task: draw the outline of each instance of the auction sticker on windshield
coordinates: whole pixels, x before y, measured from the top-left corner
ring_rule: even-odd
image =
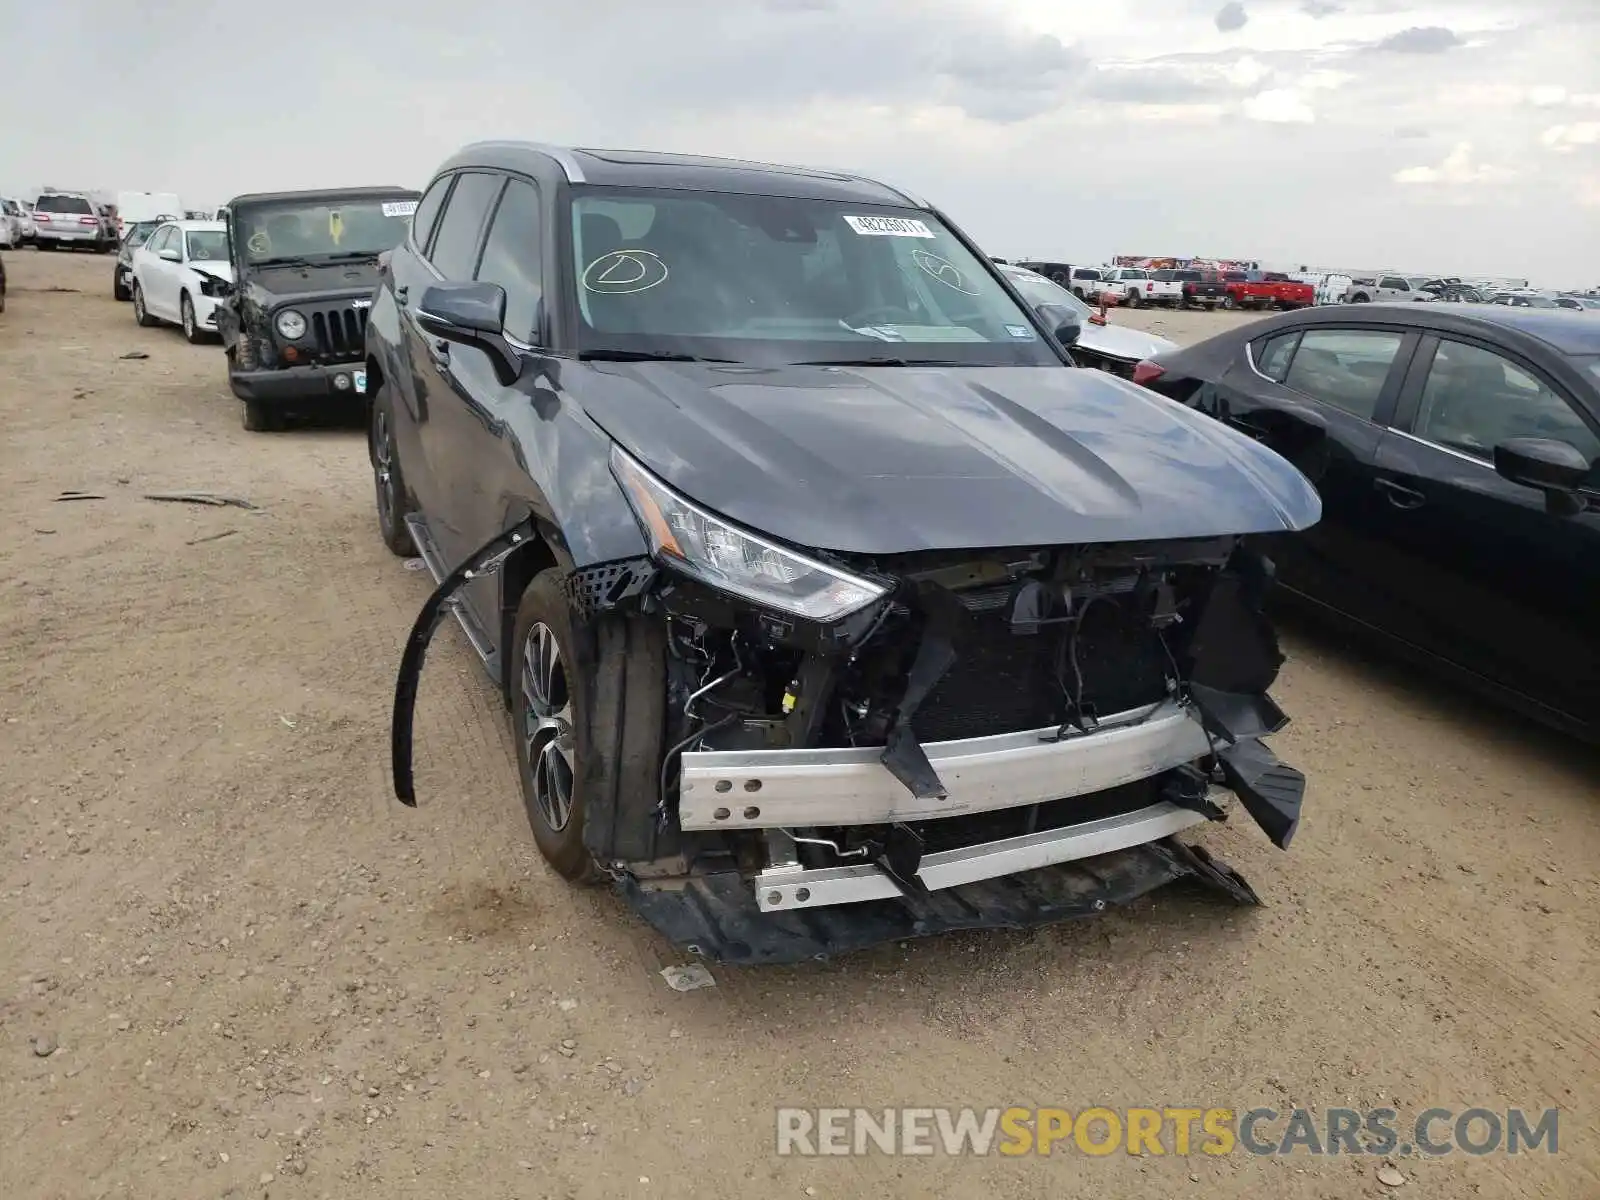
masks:
[[[381,205],[382,215],[386,217],[402,217],[414,215],[418,201],[410,200],[405,201],[385,202]]]
[[[921,220],[896,217],[845,215],[843,219],[860,235],[895,236],[925,238],[932,238],[936,236]]]

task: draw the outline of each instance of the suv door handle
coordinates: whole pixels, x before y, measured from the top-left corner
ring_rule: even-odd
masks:
[[[431,354],[435,362],[441,366],[448,366],[450,359],[450,343],[444,339],[434,339],[430,345]]]
[[[397,305],[403,307],[408,304],[408,285],[401,285],[394,289],[394,297]]]
[[[1379,477],[1374,480],[1375,487],[1386,493],[1386,497],[1393,506],[1402,509],[1415,509],[1426,503],[1426,498],[1422,493],[1386,478]]]

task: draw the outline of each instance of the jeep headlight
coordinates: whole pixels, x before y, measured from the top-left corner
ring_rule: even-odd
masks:
[[[291,309],[278,314],[275,320],[275,328],[279,335],[286,340],[293,341],[303,337],[307,328],[306,318],[300,312]]]
[[[875,602],[887,593],[887,586],[848,573],[733,526],[673,491],[615,445],[611,454],[611,466],[649,540],[652,554],[660,562],[718,589],[768,607],[822,623],[834,622]]]

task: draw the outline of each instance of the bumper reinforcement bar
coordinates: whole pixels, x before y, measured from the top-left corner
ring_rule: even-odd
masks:
[[[1072,733],[1056,741],[1056,727],[924,745],[929,761],[948,790],[948,797],[916,798],[882,763],[879,747],[744,751],[699,751],[682,754],[679,821],[684,830],[781,828],[881,824],[942,818],[1013,808],[1097,792],[1150,777],[1208,754],[1211,746],[1196,713],[1178,702],[1167,702],[1152,713],[1148,708],[1107,717],[1091,733]]]

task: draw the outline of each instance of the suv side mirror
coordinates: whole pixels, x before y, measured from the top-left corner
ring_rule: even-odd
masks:
[[[448,341],[478,347],[489,356],[500,385],[507,386],[521,376],[522,358],[504,337],[505,291],[499,285],[487,283],[447,283],[427,287],[416,313],[417,324],[427,332]]]
[[[1082,331],[1081,323],[1075,310],[1066,305],[1045,302],[1035,306],[1035,311],[1042,323],[1063,346],[1070,347],[1076,343]]]
[[[1583,504],[1577,493],[1592,471],[1592,466],[1581,452],[1567,442],[1551,439],[1517,438],[1495,445],[1493,452],[1494,468],[1500,476],[1514,483],[1538,489],[1545,493],[1548,512],[1569,517],[1583,510]]]

